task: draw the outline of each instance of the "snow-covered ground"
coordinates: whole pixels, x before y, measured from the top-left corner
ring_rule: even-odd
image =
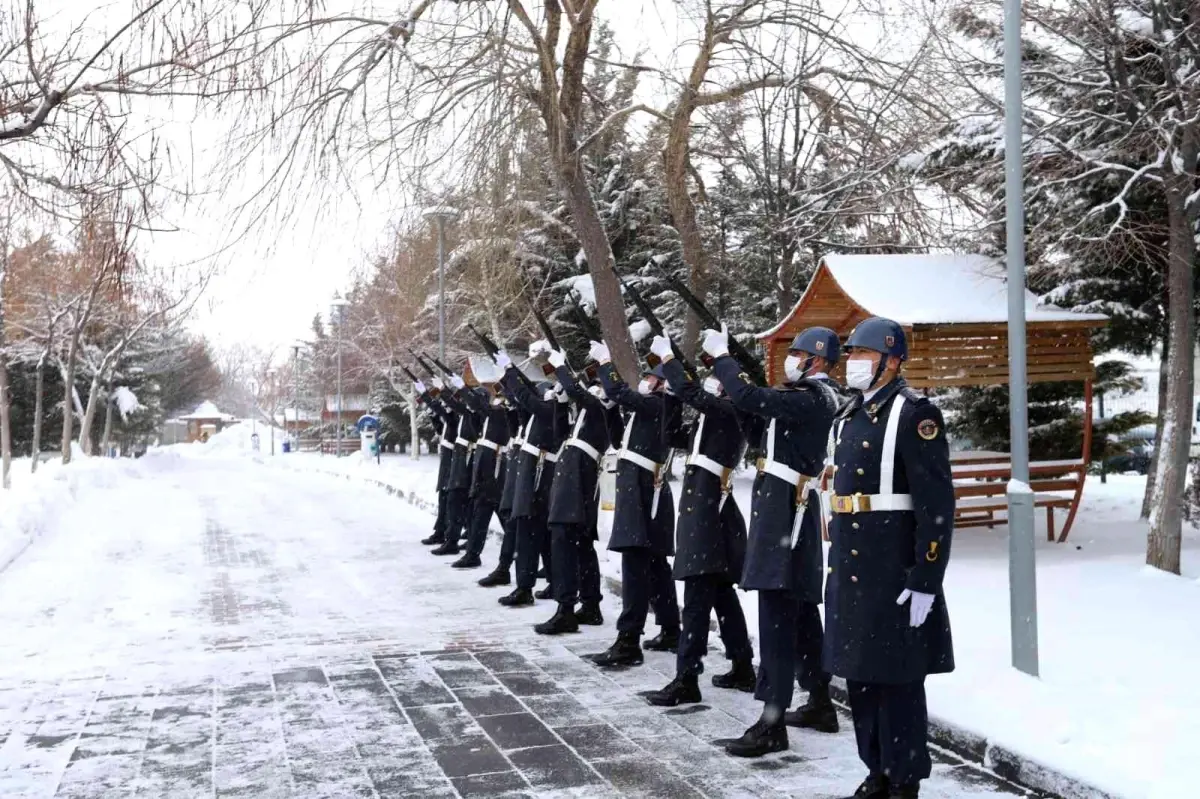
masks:
[[[1038,594],[1041,678],[1032,679],[1010,668],[1007,528],[964,530],[957,536],[946,583],[958,668],[954,674],[929,680],[930,713],[1044,765],[1117,795],[1140,799],[1171,799],[1195,795],[1193,763],[1200,741],[1200,537],[1190,528],[1185,531],[1184,577],[1170,576],[1144,566],[1146,524],[1138,520],[1144,477],[1115,475],[1104,485],[1096,477],[1088,480],[1078,518],[1065,545],[1046,543],[1040,512],[1038,535]],[[436,461],[433,457],[385,456],[380,465],[360,459],[303,454],[275,459],[276,465],[354,475],[383,482],[432,500]],[[739,476],[734,493],[744,510],[749,507],[750,475]],[[600,557],[604,573],[619,578],[619,559],[604,552]],[[758,611],[752,594],[742,601],[753,630]]]
[[[650,652],[645,667],[606,673],[578,657],[611,641],[616,602],[605,601],[606,626],[552,641],[533,635],[530,625],[548,616],[550,604],[510,611],[494,604],[499,592],[476,587],[477,574],[451,570],[416,542],[430,527],[428,515],[363,482],[267,467],[288,459],[248,453],[231,435],[203,445],[183,445],[153,452],[138,461],[90,461],[64,469],[76,489],[40,524],[40,535],[0,576],[0,797],[297,797],[454,799],[468,796],[613,798],[627,796],[830,798],[847,794],[862,776],[848,725],[835,737],[793,730],[790,751],[753,764],[725,756],[708,741],[739,733],[760,711],[749,695],[704,687],[705,704],[671,712],[649,707],[636,692],[664,685],[673,671],[673,656]],[[939,799],[1020,796],[1027,794],[941,753],[921,796]],[[724,665],[716,646],[707,658],[710,673]],[[425,480],[389,461],[397,479]]]

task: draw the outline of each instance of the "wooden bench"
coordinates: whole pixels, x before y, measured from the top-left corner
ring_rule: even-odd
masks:
[[[991,528],[1007,522],[1007,484],[1012,475],[1008,453],[982,452],[961,452],[951,454],[952,477],[955,483],[956,508],[955,528],[985,527]],[[1047,540],[1066,541],[1077,511],[1088,466],[1081,458],[1072,460],[1040,461],[1030,463],[1030,487],[1034,493],[1034,507],[1047,509]],[[1067,510],[1067,517],[1056,539],[1054,509]]]

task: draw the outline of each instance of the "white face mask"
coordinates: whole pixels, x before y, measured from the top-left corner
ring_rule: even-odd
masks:
[[[643,378],[638,385],[638,391],[640,395],[647,396],[653,392],[653,387],[649,378]]]
[[[846,381],[848,387],[862,391],[869,390],[873,381],[875,369],[874,363],[870,359],[859,358],[848,360],[846,366]]]
[[[703,389],[708,393],[719,397],[722,385],[720,381],[713,377],[706,377],[703,382]]]
[[[785,358],[784,367],[785,375],[789,381],[797,381],[803,377],[802,365],[805,359],[797,355],[789,355]]]
[[[543,399],[546,401],[553,401],[556,397],[556,391],[553,389],[547,389],[544,393]]]

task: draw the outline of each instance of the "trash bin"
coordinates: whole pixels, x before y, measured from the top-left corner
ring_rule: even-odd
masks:
[[[282,452],[286,454],[291,452],[291,445],[290,441],[285,440],[282,444]]]

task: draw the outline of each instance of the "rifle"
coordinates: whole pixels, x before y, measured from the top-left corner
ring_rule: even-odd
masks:
[[[416,361],[429,376],[431,378],[437,378],[439,377],[437,373],[429,363],[419,354],[410,348],[407,349]]]
[[[442,363],[436,356],[431,356],[432,361],[446,376],[450,377],[455,376],[455,372]]]
[[[499,346],[485,334],[475,328],[471,323],[467,324],[468,329],[476,338],[489,356],[494,358],[501,350]],[[517,368],[516,370],[518,377],[526,386],[532,392],[536,394],[536,388],[530,379],[524,373],[521,369]]]
[[[684,301],[705,327],[719,331],[723,327],[720,321],[680,280],[663,269],[662,273],[670,289]],[[760,386],[768,386],[768,381],[761,362],[748,351],[732,334],[728,341],[730,353],[738,362],[754,382]]]
[[[667,336],[665,329],[654,313],[648,302],[635,288],[618,275],[619,280],[634,303],[642,317],[650,326],[653,333],[659,336]],[[692,380],[696,380],[698,376],[695,368],[683,354],[673,339],[670,339],[673,354]]]
[[[421,382],[408,368],[401,364],[398,364],[402,370],[409,378],[413,383]]]
[[[526,294],[527,301],[541,331],[545,339],[555,351],[561,351],[561,348],[547,320],[544,316],[537,308],[532,299]]]

